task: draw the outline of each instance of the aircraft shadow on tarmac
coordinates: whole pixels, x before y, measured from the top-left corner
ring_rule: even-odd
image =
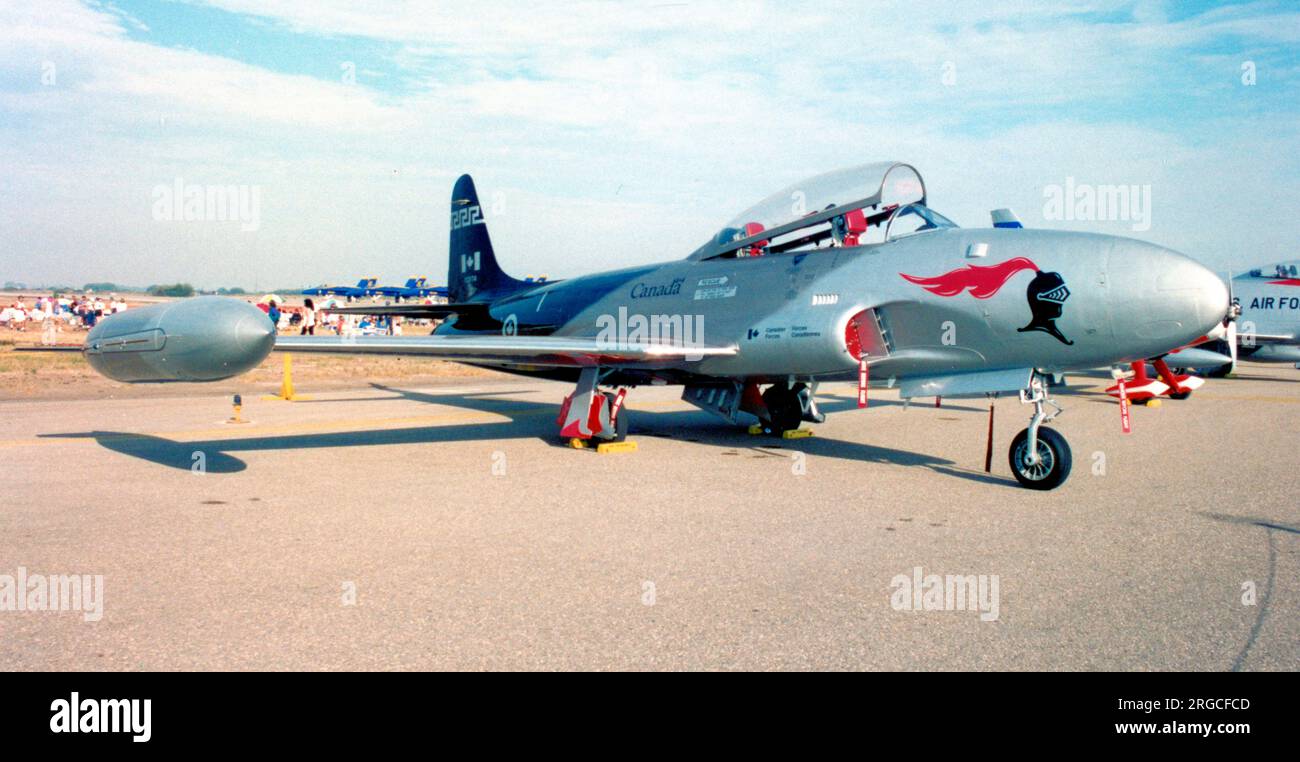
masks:
[[[206,473],[238,473],[249,466],[237,453],[382,445],[424,444],[536,438],[559,447],[554,420],[559,406],[499,397],[510,391],[459,394],[431,394],[371,384],[373,388],[410,400],[505,416],[509,421],[318,433],[256,436],[195,441],[178,441],[152,435],[110,431],[98,431],[39,435],[44,438],[67,439],[93,438],[104,449],[174,469],[193,470],[200,461]],[[820,457],[909,466],[920,466],[945,475],[999,486],[1016,487],[1015,480],[957,467],[953,461],[921,453],[822,437],[786,441],[753,436],[715,421],[709,414],[695,410],[658,412],[632,409],[631,435],[669,438],[716,447],[746,449],[776,455],[797,451]],[[855,398],[828,397],[821,410],[827,413],[856,409]],[[870,405],[881,407],[902,405],[894,400],[873,400]],[[981,412],[979,408],[944,404],[944,409]],[[363,400],[394,400],[394,395]]]

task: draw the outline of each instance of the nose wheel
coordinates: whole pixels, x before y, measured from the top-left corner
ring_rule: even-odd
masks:
[[[1009,452],[1010,467],[1014,476],[1020,484],[1030,489],[1043,490],[1053,489],[1063,483],[1069,476],[1072,465],[1071,451],[1064,437],[1050,427],[1039,427],[1037,441],[1032,454],[1029,441],[1030,429],[1026,428],[1017,434],[1013,440]]]
[[[1009,451],[1009,462],[1013,475],[1022,486],[1037,490],[1051,490],[1061,485],[1069,476],[1072,465],[1071,451],[1064,437],[1052,428],[1041,425],[1054,419],[1063,410],[1047,396],[1045,378],[1035,371],[1030,380],[1030,387],[1020,393],[1022,403],[1032,404],[1034,408],[1029,427],[1018,433],[1012,442]],[[1054,408],[1054,412],[1046,412],[1049,405]]]

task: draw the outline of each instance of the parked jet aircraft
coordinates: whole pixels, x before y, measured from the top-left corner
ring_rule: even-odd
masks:
[[[1233,363],[1220,371],[1225,374],[1233,368],[1238,357],[1247,357],[1253,361],[1294,363],[1300,369],[1300,260],[1283,262],[1268,268],[1255,269],[1232,278],[1230,286],[1234,307],[1239,314],[1235,322],[1235,340],[1231,347],[1226,339],[1213,346],[1215,350],[1233,354]]]
[[[823,420],[815,399],[819,382],[858,379],[859,406],[866,407],[870,377],[899,387],[901,396],[972,396],[1016,391],[1033,412],[1028,426],[1012,440],[1008,458],[1015,478],[1026,487],[1051,490],[1071,472],[1071,452],[1063,436],[1045,425],[1060,412],[1044,381],[1050,374],[1133,362],[1181,347],[1219,324],[1228,308],[1228,289],[1214,273],[1176,252],[1139,241],[1095,234],[1000,228],[961,229],[928,206],[924,181],[910,164],[884,162],[828,173],[784,189],[737,216],[685,259],[541,283],[516,280],[499,268],[472,179],[464,175],[455,183],[450,208],[449,305],[390,305],[386,314],[447,318],[430,337],[275,337],[261,312],[237,300],[202,298],[126,312],[103,321],[88,337],[84,354],[98,371],[120,381],[216,380],[247,371],[272,351],[426,355],[574,382],[556,420],[563,438],[614,440],[626,435],[628,416],[620,410],[627,387],[648,384],[682,384],[684,399],[734,424],[755,416],[772,433]],[[373,306],[344,309],[374,314]]]
[[[363,297],[371,296],[378,293],[377,285],[377,278],[365,278],[358,281],[357,286],[323,286],[305,289],[300,293],[310,296],[317,296],[334,295],[343,296],[350,300]]]
[[[416,299],[428,296],[439,296],[446,297],[448,288],[428,285],[425,277],[409,278],[403,286],[379,286],[372,289],[373,293],[399,300]]]

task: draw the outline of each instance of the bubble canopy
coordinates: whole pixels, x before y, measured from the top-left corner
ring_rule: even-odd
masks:
[[[861,211],[868,222],[877,217],[884,218],[895,209],[911,204],[924,204],[926,199],[924,181],[911,165],[897,162],[876,162],[833,171],[798,182],[769,196],[733,218],[711,240],[687,258],[694,260],[743,255],[742,250],[752,250],[758,247],[778,252],[813,244],[830,237],[842,240],[834,229],[843,225],[845,215]]]

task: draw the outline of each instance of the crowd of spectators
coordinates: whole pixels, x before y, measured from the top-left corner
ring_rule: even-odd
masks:
[[[66,330],[89,330],[102,318],[128,309],[126,302],[115,294],[109,294],[107,298],[93,294],[70,296],[55,294],[43,295],[19,296],[7,306],[0,310],[0,327],[19,331],[42,330],[56,333]]]
[[[56,293],[16,297],[8,306],[0,307],[0,328],[21,331],[42,331],[55,334],[70,330],[90,330],[103,318],[129,309],[126,301],[113,292],[105,296],[97,294],[64,295]],[[276,299],[262,300],[256,304],[276,326],[278,331],[316,335],[322,333],[337,335],[402,335],[404,323],[422,327],[436,325],[435,321],[418,319],[414,320],[378,315],[345,315],[331,314],[332,310],[346,304],[332,297],[317,305],[309,298],[302,307],[286,305]]]
[[[274,299],[263,299],[255,305],[268,315],[269,319],[276,325],[277,331],[309,335],[402,335],[404,322],[422,327],[436,325],[435,321],[423,319],[411,320],[396,316],[390,317],[382,315],[350,315],[332,314],[332,310],[348,305],[341,300],[331,297],[318,305],[310,298],[305,299],[303,306],[288,306]]]

